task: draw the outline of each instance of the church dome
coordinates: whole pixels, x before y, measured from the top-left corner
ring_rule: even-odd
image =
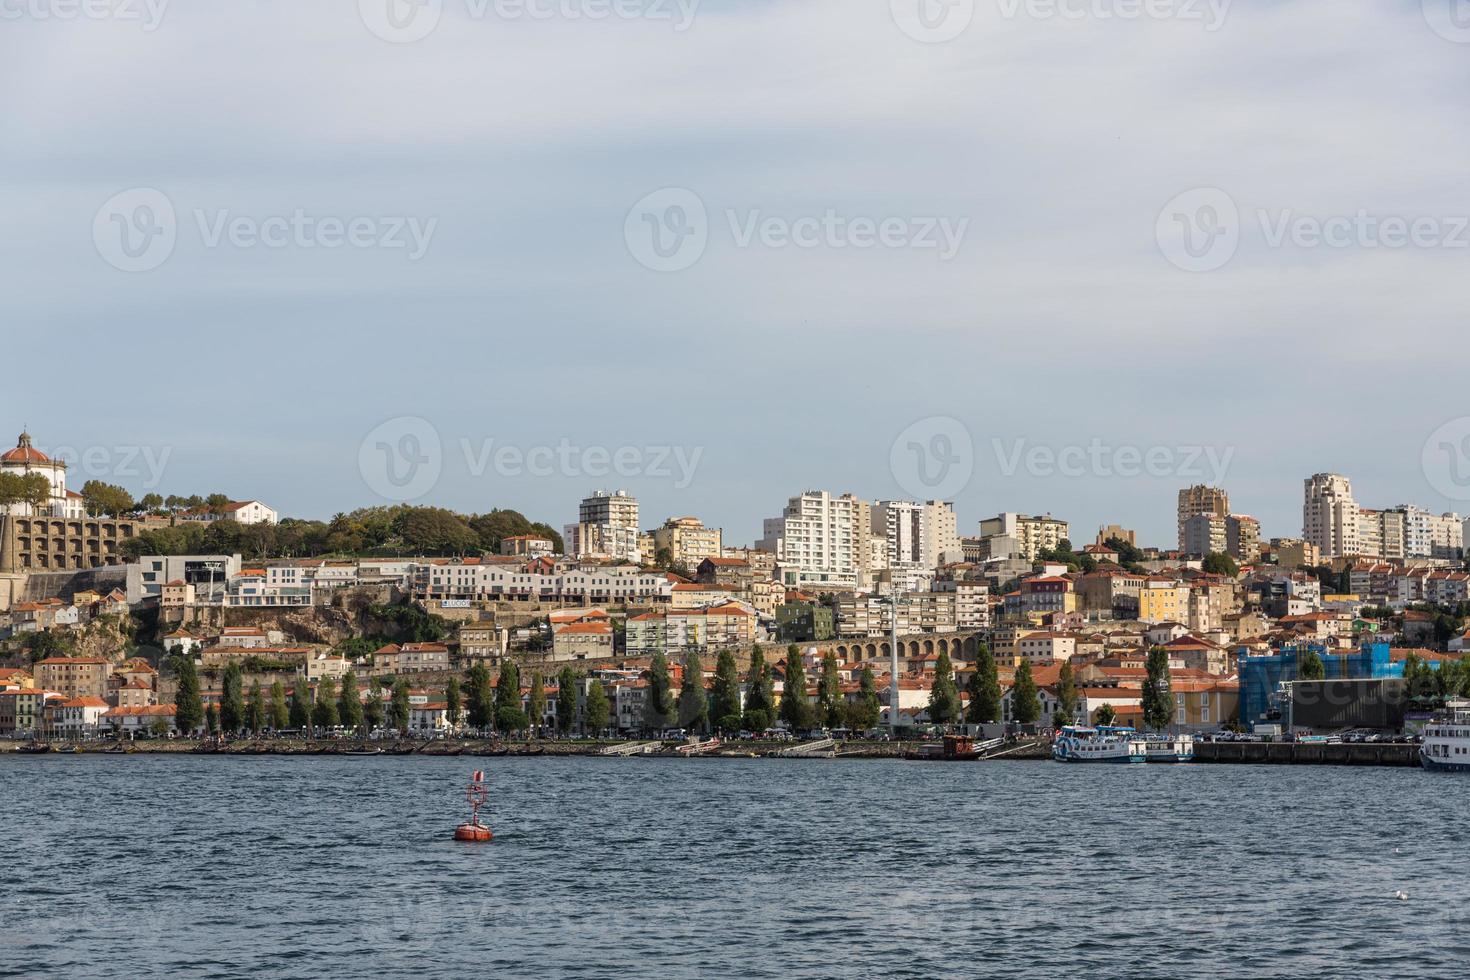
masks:
[[[0,455],[0,463],[21,464],[49,464],[53,462],[47,455],[33,447],[31,437],[28,432],[24,432],[20,435],[17,447]]]

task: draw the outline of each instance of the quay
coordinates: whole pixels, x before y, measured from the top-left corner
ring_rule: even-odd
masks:
[[[1419,767],[1419,745],[1398,743],[1206,742],[1195,742],[1195,762],[1218,763],[1270,764]]]

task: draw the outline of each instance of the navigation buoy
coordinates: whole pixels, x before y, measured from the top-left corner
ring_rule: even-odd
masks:
[[[493,839],[493,835],[489,827],[481,823],[477,813],[487,800],[487,788],[485,784],[483,771],[477,770],[473,774],[467,790],[467,799],[472,809],[471,820],[458,826],[453,834],[456,841],[485,842]]]

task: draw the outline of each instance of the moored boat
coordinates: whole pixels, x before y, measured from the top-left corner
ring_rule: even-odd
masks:
[[[1053,743],[1053,758],[1057,761],[1103,763],[1141,763],[1146,761],[1147,745],[1132,728],[1115,726],[1094,726],[1064,726]]]
[[[1153,734],[1145,737],[1146,753],[1146,761],[1175,763],[1192,761],[1194,757],[1194,736],[1187,734],[1173,735]]]
[[[1444,771],[1470,771],[1470,700],[1454,699],[1447,702],[1443,717],[1438,717],[1426,726],[1419,754],[1422,767],[1429,770]]]

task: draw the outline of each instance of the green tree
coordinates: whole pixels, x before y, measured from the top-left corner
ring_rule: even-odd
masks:
[[[997,666],[988,646],[982,643],[977,650],[975,669],[967,684],[969,699],[966,716],[969,723],[976,725],[998,723],[1001,719],[1003,694],[999,680]]]
[[[709,718],[708,697],[704,684],[702,662],[697,652],[692,650],[686,655],[677,708],[680,727],[695,732],[701,732],[707,727]]]
[[[518,667],[514,662],[506,660],[501,666],[495,690],[495,721],[498,728],[505,733],[523,731],[529,723],[522,705],[520,676]]]
[[[408,683],[404,678],[398,678],[393,685],[389,710],[389,719],[392,727],[398,731],[400,735],[407,735],[410,719],[410,699]]]
[[[1321,658],[1315,650],[1309,648],[1299,657],[1298,672],[1298,678],[1302,680],[1321,680],[1325,678],[1325,666]]]
[[[279,678],[272,682],[268,715],[270,727],[277,731],[290,727],[290,715],[286,700],[283,683]]]
[[[959,714],[959,695],[954,679],[952,662],[947,651],[941,651],[936,662],[935,675],[931,688],[928,710],[930,721],[940,725],[949,725]]]
[[[351,730],[356,731],[362,727],[364,718],[363,707],[354,672],[349,669],[342,677],[339,696],[339,714],[341,724]]]
[[[565,735],[569,733],[576,720],[578,699],[577,694],[577,675],[570,666],[562,668],[558,676],[558,688],[556,702],[557,708],[556,717],[559,734]]]
[[[846,704],[842,694],[838,663],[835,654],[829,650],[823,656],[821,673],[818,680],[817,706],[815,714],[819,722],[830,728],[838,728],[844,726],[847,721]]]
[[[462,714],[461,705],[461,692],[459,678],[451,676],[447,682],[445,691],[446,717],[451,727],[457,728],[460,722]]]
[[[198,731],[204,722],[204,713],[197,671],[191,654],[183,653],[175,657],[173,662],[177,679],[177,688],[175,697],[176,711],[176,724],[179,730],[186,734],[192,734]]]
[[[675,705],[665,657],[661,652],[655,654],[648,672],[648,685],[645,697],[644,712],[644,730],[656,732],[668,728],[673,722],[675,715]]]
[[[740,683],[736,662],[733,652],[725,650],[718,654],[716,670],[713,683],[714,721],[715,728],[727,732],[734,732],[739,730],[741,723],[741,706]]]
[[[245,710],[242,686],[243,678],[239,663],[232,658],[223,673],[220,708],[220,722],[222,731],[228,734],[236,734],[245,723]]]
[[[534,736],[539,737],[545,720],[547,700],[545,692],[543,674],[539,671],[533,672],[528,698],[528,713]]]
[[[83,486],[81,492],[87,514],[99,516],[116,517],[132,512],[136,506],[134,499],[130,493],[123,488],[97,480],[89,480]]]
[[[586,727],[593,734],[601,733],[607,727],[610,714],[610,704],[600,680],[594,678],[589,681],[584,710]]]
[[[260,683],[258,679],[252,681],[246,711],[246,725],[251,732],[257,734],[265,727],[266,719],[266,708]]]
[[[876,728],[881,716],[881,707],[877,693],[875,677],[870,667],[865,665],[859,675],[859,690],[857,699],[850,708],[849,723],[854,729],[867,730]]]
[[[207,706],[205,713],[205,721],[207,734],[214,735],[219,732],[219,712],[217,707],[213,702]]]
[[[1226,553],[1212,553],[1204,558],[1202,565],[1203,571],[1207,573],[1221,575],[1234,579],[1238,576],[1239,572],[1238,564],[1233,557]]]
[[[364,725],[371,732],[383,727],[386,717],[386,708],[383,695],[383,686],[381,678],[373,677],[369,687],[369,696],[364,705]]]
[[[1012,716],[1014,721],[1022,725],[1033,725],[1040,716],[1042,708],[1037,687],[1035,683],[1029,661],[1023,659],[1016,670],[1012,693]]]
[[[309,735],[311,726],[311,702],[307,683],[304,677],[298,677],[294,682],[289,707],[289,721],[290,727]]]
[[[780,709],[780,717],[792,732],[808,730],[812,727],[813,713],[807,690],[805,670],[798,647],[792,643],[787,651]]]
[[[338,725],[339,721],[338,703],[336,697],[336,686],[330,678],[322,678],[318,684],[315,701],[313,708],[313,721],[316,728],[322,730],[330,729]]]
[[[744,725],[747,730],[758,733],[770,728],[774,721],[774,679],[770,667],[765,661],[762,648],[758,644],[753,646],[746,682],[746,702]]]
[[[491,726],[494,711],[492,685],[489,672],[483,664],[475,663],[468,672],[467,711],[467,721],[472,729],[483,731]]]
[[[1073,667],[1069,661],[1064,661],[1060,669],[1057,690],[1058,707],[1054,719],[1054,727],[1058,728],[1075,723],[1080,701]]]
[[[1146,675],[1141,700],[1144,722],[1150,729],[1161,730],[1169,726],[1174,714],[1174,707],[1167,652],[1162,646],[1154,646],[1149,651],[1146,662]]]
[[[1109,703],[1103,703],[1095,712],[1095,724],[1102,726],[1110,726],[1114,724],[1116,720],[1116,711]]]

